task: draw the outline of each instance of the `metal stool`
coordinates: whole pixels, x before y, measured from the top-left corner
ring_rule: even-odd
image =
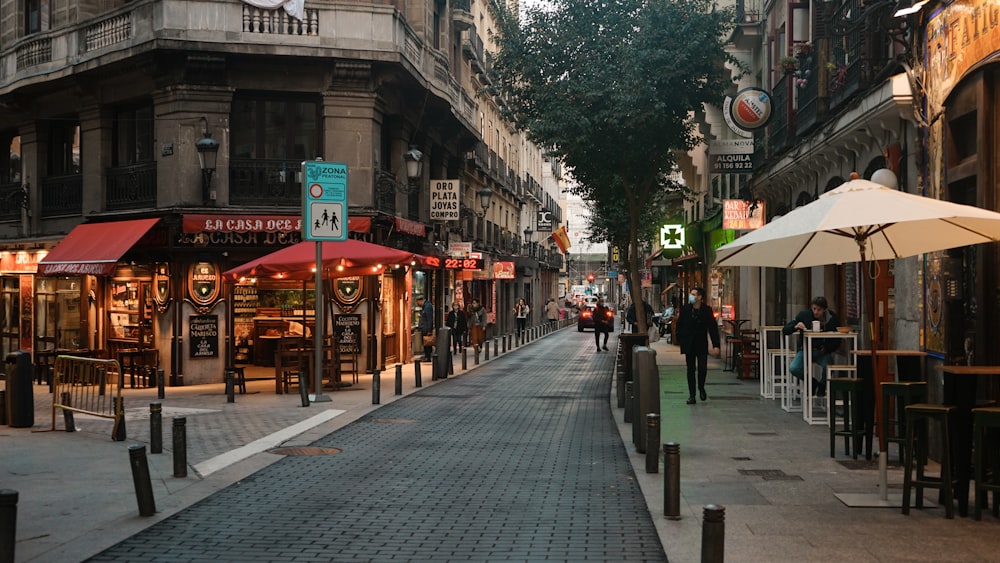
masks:
[[[903,415],[905,407],[912,404],[927,402],[927,382],[882,382],[882,411],[881,432],[886,441],[886,455],[888,455],[889,444],[896,443],[898,448],[900,463],[904,462],[906,442],[906,420]],[[894,416],[890,416],[890,406],[895,397],[895,405]]]
[[[940,502],[944,505],[946,518],[954,519],[953,480],[952,476],[949,419],[956,407],[952,406],[919,403],[906,406],[904,410],[907,426],[907,443],[905,457],[902,508],[902,514],[909,514],[911,488],[916,488],[916,508],[923,508],[923,488],[934,488],[940,491]],[[919,423],[932,421],[939,422],[941,433],[940,475],[936,477],[924,475],[924,470],[928,455],[929,430],[925,427],[920,428],[920,438],[917,437]],[[915,480],[912,475],[915,456],[917,459]]]
[[[829,420],[830,456],[835,458],[835,442],[837,436],[843,436],[845,441],[845,455],[853,455],[853,459],[857,459],[860,452],[864,433],[863,422],[861,416],[859,396],[860,390],[860,380],[853,378],[830,378],[827,382],[829,386],[830,414]],[[844,426],[838,430],[836,404],[839,395],[842,401],[843,411],[841,417]],[[853,441],[853,451],[851,446]]]
[[[989,431],[1000,432],[1000,408],[976,408],[972,410],[974,418],[974,459],[975,495],[974,516],[975,520],[980,520],[983,507],[988,507],[988,493],[993,492],[992,514],[996,517],[1000,516],[1000,454],[997,450],[996,435],[992,444],[988,441]],[[992,472],[987,483],[987,467]]]

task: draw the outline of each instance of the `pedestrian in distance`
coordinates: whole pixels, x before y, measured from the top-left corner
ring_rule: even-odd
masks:
[[[549,324],[554,326],[557,322],[559,318],[559,307],[555,300],[550,298],[547,303],[545,307],[545,312],[547,320]]]
[[[709,353],[708,343],[710,338],[712,345],[711,354],[715,357],[720,357],[720,337],[717,323],[712,308],[704,302],[705,289],[696,286],[689,294],[687,304],[682,307],[676,321],[676,333],[681,353],[685,355],[686,360],[689,397],[686,404],[696,404],[695,394],[696,384],[702,401],[708,400],[705,385],[707,374],[707,357]]]
[[[470,339],[476,351],[479,351],[485,339],[485,332],[487,324],[487,317],[485,308],[480,303],[478,299],[472,299],[467,314],[467,320],[470,331]]]
[[[593,311],[595,341],[598,353],[602,351],[601,335],[603,332],[603,350],[608,351],[607,342],[609,337],[610,329],[609,323],[613,314],[609,308],[607,308],[602,298],[599,298]]]
[[[814,322],[818,322],[820,331],[833,332],[839,325],[839,319],[835,312],[831,310],[825,297],[819,296],[813,299],[809,309],[802,310],[787,324],[783,328],[783,334],[790,335],[796,332],[800,333],[796,354],[789,365],[789,373],[798,379],[803,381],[805,375],[804,362],[803,339],[800,332],[813,330]],[[842,340],[835,339],[812,339],[813,346],[812,357],[812,363],[820,368],[819,379],[813,377],[813,384],[814,393],[818,396],[825,396],[826,392],[827,368],[833,353],[840,347]]]
[[[432,360],[433,345],[434,309],[432,303],[428,301],[420,294],[416,300],[420,313],[418,323],[418,330],[423,344],[424,354],[423,360],[428,362]]]
[[[638,324],[635,303],[633,302],[628,308],[626,314],[626,320],[630,325],[632,333],[638,333]],[[647,303],[643,302],[646,319],[647,324],[651,323],[654,312],[651,306]]]
[[[460,305],[457,301],[452,304],[452,310],[448,312],[445,322],[446,326],[450,328],[453,352],[459,354],[465,341],[465,336],[468,329],[467,316],[466,312],[460,307]]]
[[[530,314],[530,308],[525,301],[524,298],[520,298],[514,308],[514,311],[516,320],[517,330],[519,334],[523,334],[523,332],[526,328],[529,312]]]

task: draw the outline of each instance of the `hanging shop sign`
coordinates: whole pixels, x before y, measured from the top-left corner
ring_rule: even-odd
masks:
[[[432,179],[430,182],[430,210],[429,219],[440,221],[458,221],[460,217],[459,190],[460,184],[459,180],[440,179],[436,180]]]
[[[770,95],[765,91],[759,88],[747,88],[738,92],[727,105],[729,111],[724,111],[725,119],[733,131],[742,136],[747,137],[746,133],[765,126],[768,122],[772,114],[772,103]]]
[[[190,265],[188,273],[188,297],[204,313],[218,298],[221,287],[219,270],[214,263],[202,261]]]
[[[758,200],[753,202],[738,200],[723,200],[723,229],[746,230],[753,230],[762,227],[765,223],[765,202]]]
[[[685,231],[683,225],[677,224],[668,224],[662,226],[660,230],[660,245],[666,249],[679,249],[685,247]]]
[[[161,314],[165,312],[170,302],[171,288],[169,268],[169,264],[164,263],[160,263],[155,266],[153,285],[153,300],[158,310]]]
[[[553,228],[553,224],[552,211],[546,210],[537,210],[536,225],[535,232],[551,232]]]
[[[714,173],[753,173],[752,155],[754,151],[754,144],[753,139],[731,139],[729,140],[718,140],[709,142],[709,151],[710,171]]]
[[[341,307],[349,312],[353,310],[360,300],[363,294],[362,278],[358,276],[336,278],[334,281],[334,295],[338,303]]]
[[[515,270],[515,263],[511,261],[499,261],[493,263],[493,278],[499,280],[511,280],[516,279]]]
[[[218,315],[199,315],[189,317],[189,330],[190,356],[192,359],[203,358],[215,358],[219,356],[219,332]]]

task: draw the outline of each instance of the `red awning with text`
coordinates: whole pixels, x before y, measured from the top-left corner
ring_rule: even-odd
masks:
[[[109,275],[114,271],[116,263],[158,222],[159,218],[101,223],[83,224],[77,226],[44,258],[38,264],[38,275],[91,275],[104,276]]]
[[[301,215],[288,216],[282,215],[238,215],[184,214],[182,224],[183,232],[188,233],[213,232],[273,232],[277,233],[302,232]],[[371,218],[366,216],[351,216],[348,220],[348,228],[350,232],[367,233],[371,228]]]

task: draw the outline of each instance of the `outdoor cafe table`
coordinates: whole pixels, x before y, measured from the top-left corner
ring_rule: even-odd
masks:
[[[1000,376],[1000,366],[970,366],[946,365],[941,367],[944,377],[944,404],[956,407],[951,424],[953,471],[956,481],[955,496],[958,500],[959,516],[968,517],[969,492],[972,469],[971,459],[972,449],[973,419],[972,410],[976,405],[979,376]]]
[[[838,331],[824,332],[800,331],[803,338],[804,367],[805,373],[804,378],[804,390],[802,403],[803,420],[809,424],[829,424],[829,407],[822,417],[816,416],[813,411],[812,389],[813,385],[811,375],[813,339],[843,339],[850,342],[851,352],[857,348],[857,332],[851,332],[843,333]],[[851,365],[856,365],[856,359],[854,354],[849,354]]]

